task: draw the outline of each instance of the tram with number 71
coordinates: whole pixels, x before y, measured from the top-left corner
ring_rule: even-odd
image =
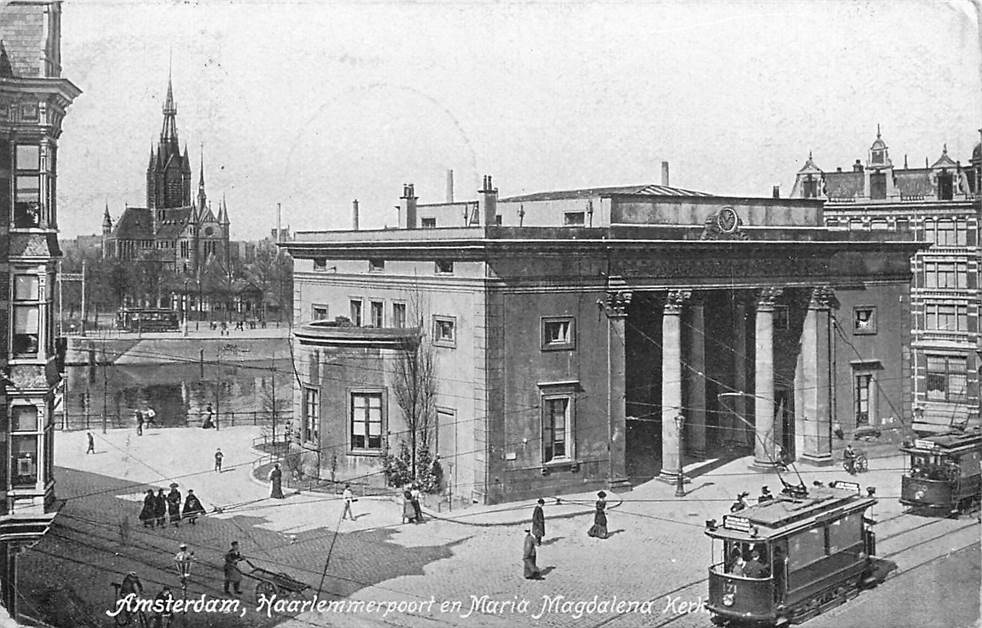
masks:
[[[982,488],[982,431],[978,428],[964,432],[953,432],[919,438],[910,443],[905,443],[901,450],[907,457],[907,467],[902,479],[900,503],[913,509],[948,515],[953,515],[979,508]]]
[[[826,486],[786,486],[785,491],[771,500],[749,506],[733,514],[724,515],[720,525],[714,520],[707,521],[705,532],[712,544],[712,563],[709,569],[709,596],[706,605],[715,625],[784,625],[801,622],[855,597],[863,588],[873,586],[879,581],[876,566],[872,508],[876,504],[875,489],[867,488],[865,496],[857,483],[839,481]]]

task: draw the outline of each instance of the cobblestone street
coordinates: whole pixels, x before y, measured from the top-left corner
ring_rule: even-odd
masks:
[[[431,626],[436,625],[614,627],[711,625],[700,603],[705,599],[709,544],[703,532],[704,519],[721,516],[740,488],[756,494],[760,484],[779,485],[777,477],[750,472],[743,458],[695,475],[684,500],[673,497],[674,487],[654,481],[612,498],[607,541],[588,537],[590,495],[566,496],[561,507],[546,503],[547,533],[537,561],[546,572],[544,582],[521,578],[521,547],[529,504],[442,513],[421,525],[400,524],[401,505],[383,498],[361,498],[356,504],[356,521],[340,521],[341,505],[336,495],[313,493],[269,500],[267,487],[251,478],[251,462],[257,455],[248,448],[258,428],[235,428],[217,432],[181,428],[150,431],[141,437],[123,429],[96,436],[96,455],[83,455],[85,432],[58,433],[58,496],[67,501],[51,532],[19,562],[26,611],[59,626],[111,625],[112,587],[129,570],[137,571],[152,597],[165,582],[181,595],[172,556],[182,540],[196,553],[188,596],[222,596],[222,555],[232,540],[239,540],[243,554],[259,567],[290,575],[313,588],[292,600],[311,599],[320,586],[320,599],[365,601],[356,612],[294,612],[300,609],[256,609],[253,579],[243,581],[242,616],[190,614],[189,626]],[[900,458],[874,459],[871,471],[859,480],[878,487],[878,552],[898,566],[883,585],[807,623],[810,627],[864,625],[883,617],[881,625],[972,626],[978,618],[979,529],[975,519],[928,519],[902,514],[897,499]],[[172,480],[200,495],[209,514],[193,526],[146,529],[136,519],[147,486],[166,487]],[[940,600],[948,601],[949,618],[934,625],[920,609]],[[841,479],[842,471],[803,472],[804,481]],[[211,455],[220,444],[225,454],[225,473],[213,472]],[[647,602],[637,613],[618,614],[617,601]]]

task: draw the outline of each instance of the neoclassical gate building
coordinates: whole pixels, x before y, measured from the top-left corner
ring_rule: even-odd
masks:
[[[488,176],[474,201],[419,204],[412,185],[404,186],[397,229],[300,232],[285,246],[295,259],[295,415],[302,417],[301,439],[313,464],[340,477],[382,482],[380,456],[408,433],[391,385],[403,342],[415,339],[431,347],[437,372],[432,442],[447,473],[447,489],[454,497],[489,503],[656,477],[674,479],[680,462],[752,453],[755,467],[772,467],[778,444],[801,461],[827,465],[851,434],[861,413],[876,413],[884,436],[900,438],[911,422],[909,260],[920,246],[908,231],[856,233],[826,229],[821,201],[811,199],[727,198],[661,185],[559,191],[500,199]]]

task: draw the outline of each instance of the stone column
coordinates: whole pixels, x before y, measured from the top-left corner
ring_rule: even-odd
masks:
[[[682,387],[681,316],[683,304],[691,295],[691,291],[683,290],[669,291],[663,311],[662,358],[662,463],[661,479],[675,481],[678,474],[681,452],[676,418],[680,413],[685,414],[682,410]]]
[[[747,344],[746,325],[747,309],[742,294],[738,292],[735,296],[733,330],[733,349],[734,371],[733,387],[739,392],[747,392],[747,374],[746,369],[747,363],[746,342]],[[747,432],[747,398],[743,395],[734,395],[732,399],[732,414],[728,412],[722,416],[725,420],[722,425],[723,429],[723,444],[729,444],[737,443],[741,445],[745,444],[744,436]]]
[[[706,450],[706,382],[704,304],[696,298],[687,309],[689,324],[687,330],[687,362],[691,368],[685,369],[686,391],[685,400],[686,414],[684,448],[697,458],[704,458]]]
[[[830,374],[831,363],[830,348],[830,310],[835,301],[834,293],[829,287],[816,287],[812,292],[802,330],[801,347],[800,393],[801,407],[796,410],[796,444],[800,443],[797,456],[816,464],[828,464],[832,463],[831,444],[831,409],[830,388],[832,381]]]
[[[775,299],[782,293],[780,288],[764,288],[758,296],[755,320],[755,389],[754,396],[755,418],[754,463],[756,467],[770,468],[774,466],[774,447],[775,441],[774,422],[775,418],[773,341],[774,305]]]
[[[609,431],[608,435],[609,459],[609,469],[608,478],[610,485],[616,486],[627,482],[626,466],[626,437],[625,328],[628,307],[632,297],[632,292],[626,289],[623,280],[618,277],[611,277],[608,283],[608,290],[603,305],[607,317],[608,403]]]

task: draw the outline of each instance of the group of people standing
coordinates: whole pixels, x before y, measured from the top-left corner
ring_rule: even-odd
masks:
[[[536,547],[541,545],[546,532],[544,511],[543,507],[545,503],[544,499],[539,498],[533,510],[530,528],[525,530],[526,534],[523,546],[523,556],[524,578],[529,579],[540,580],[544,578],[536,563],[537,557]],[[606,510],[607,506],[605,490],[597,493],[598,498],[595,503],[594,522],[587,532],[588,536],[603,539],[608,538]]]
[[[143,434],[144,427],[150,428],[154,423],[156,413],[152,408],[148,407],[144,411],[138,410],[135,411],[135,416],[137,427],[137,434],[138,436]]]
[[[188,493],[181,507],[182,496],[177,483],[172,483],[168,494],[164,495],[164,489],[160,488],[156,494],[153,489],[148,489],[139,517],[145,528],[165,527],[169,521],[174,527],[178,527],[183,517],[192,525],[196,525],[196,519],[205,514],[205,509],[192,489],[188,489]]]
[[[418,485],[406,485],[403,490],[403,506],[402,523],[411,522],[415,524],[421,523],[423,519],[420,500],[420,491]]]

